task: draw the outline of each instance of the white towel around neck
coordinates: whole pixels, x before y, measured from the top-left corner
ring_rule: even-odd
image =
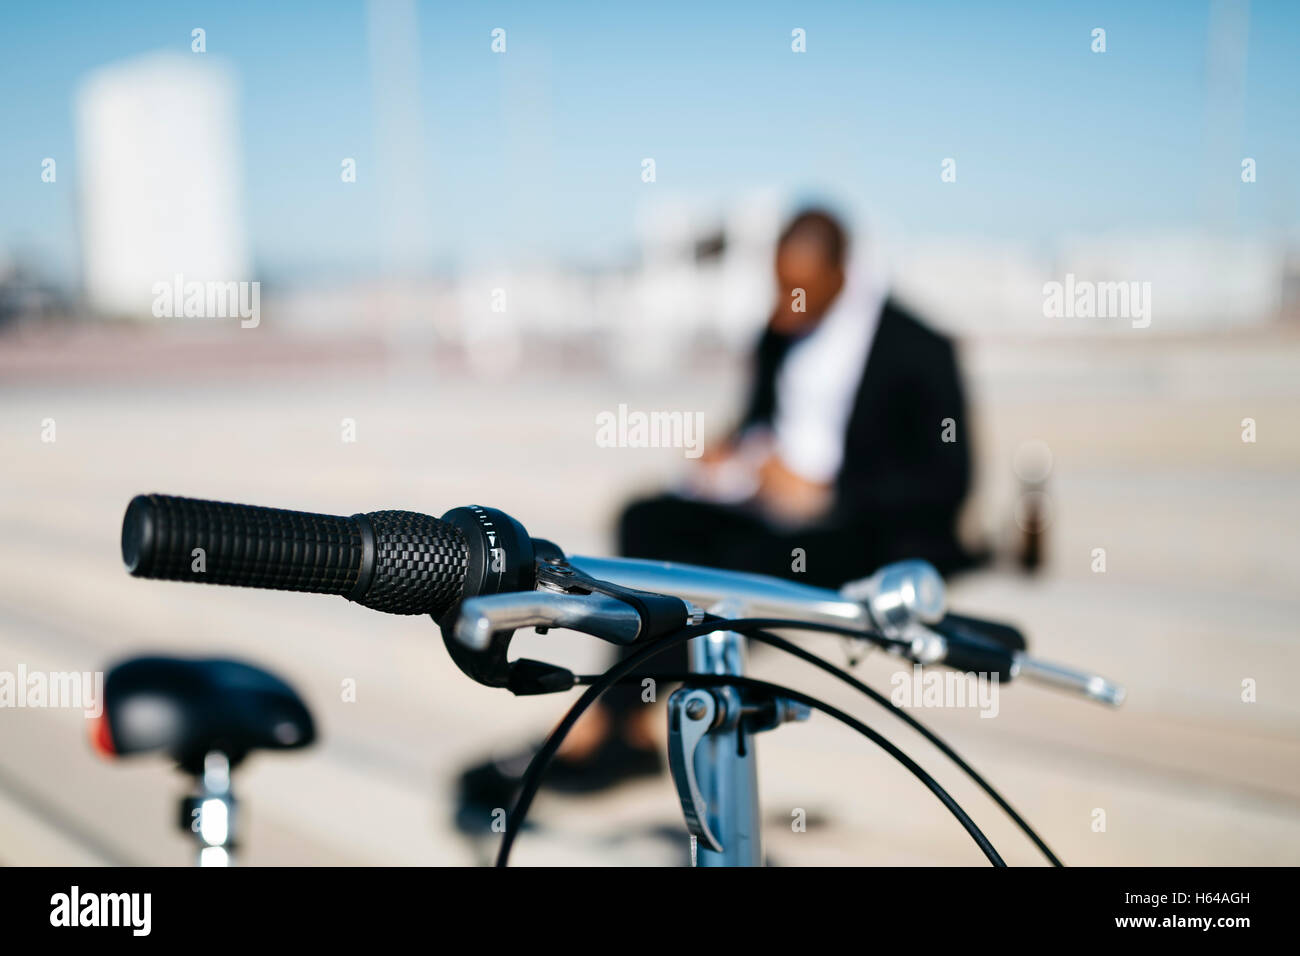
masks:
[[[777,378],[773,431],[777,452],[788,469],[809,481],[830,484],[836,479],[843,461],[846,433],[886,295],[886,284],[865,267],[849,270],[844,287],[816,328],[788,351]]]

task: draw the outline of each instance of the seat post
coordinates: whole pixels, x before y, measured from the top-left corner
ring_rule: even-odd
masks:
[[[182,798],[181,827],[191,833],[198,844],[197,865],[204,867],[226,867],[234,865],[235,827],[235,801],[231,786],[231,770],[229,758],[224,752],[213,750],[205,755],[203,769],[196,777],[196,793]]]

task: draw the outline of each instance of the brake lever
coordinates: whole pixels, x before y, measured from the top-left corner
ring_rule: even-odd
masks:
[[[564,627],[586,632],[618,644],[634,642],[642,631],[642,619],[634,607],[604,595],[541,591],[516,591],[468,598],[439,623],[445,646],[456,665],[472,679],[487,686],[503,687],[520,696],[566,691],[574,687],[575,675],[565,667],[526,658],[509,660],[510,643],[517,628],[534,627],[543,630],[552,627]]]
[[[989,642],[953,639],[919,623],[913,623],[903,632],[911,643],[898,652],[905,658],[922,665],[942,665],[964,673],[985,672],[995,674],[1008,681],[1019,677],[1057,689],[1072,692],[1114,707],[1120,706],[1127,695],[1124,687],[1101,676],[1033,657],[1023,650],[1014,650]]]
[[[1049,686],[1078,693],[1090,699],[1116,707],[1123,703],[1127,694],[1125,687],[1099,675],[1087,673],[1066,666],[1039,660],[1020,651],[1013,655],[1013,676],[1018,676]]]
[[[568,564],[562,552],[551,543],[536,539],[539,546],[534,571],[535,590],[512,591],[468,597],[438,622],[449,654],[464,673],[486,686],[505,687],[517,695],[529,695],[569,690],[574,684],[574,674],[566,668],[536,660],[507,658],[514,631],[523,626],[544,630],[555,626],[580,631],[621,646],[653,639],[703,620],[704,611],[679,598],[631,589],[594,578]]]
[[[557,627],[579,630],[618,645],[632,644],[638,638],[642,625],[641,617],[634,607],[618,599],[600,594],[579,594],[541,590],[528,592],[512,592],[471,598],[463,602],[455,626],[455,638],[470,651],[481,652],[489,648],[494,634],[525,627],[546,628]]]
[[[862,603],[873,622],[882,633],[906,643],[893,646],[894,653],[921,665],[942,664],[962,672],[983,671],[1000,675],[1005,681],[1019,677],[1071,692],[1117,707],[1125,700],[1126,688],[1101,676],[1031,657],[1024,649],[1023,638],[1019,648],[943,628],[944,620],[962,621],[956,614],[945,618],[946,603],[944,583],[933,566],[924,561],[910,560],[884,566],[870,577],[843,585],[841,595]]]

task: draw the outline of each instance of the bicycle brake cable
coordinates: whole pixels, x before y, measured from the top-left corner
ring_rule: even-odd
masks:
[[[924,737],[944,754],[991,798],[1036,846],[1052,866],[1063,867],[1063,863],[1003,796],[941,738],[904,709],[846,671],[792,642],[763,630],[749,630],[733,627],[736,631],[768,645],[785,651],[817,667],[859,691],[875,702],[889,710]]]
[[[796,626],[835,633],[847,633],[879,640],[878,636],[841,626],[807,622],[793,622],[781,619],[738,619],[733,621],[712,620],[688,627],[654,641],[614,665],[600,676],[585,678],[591,683],[548,737],[527,768],[513,812],[508,815],[506,828],[496,862],[499,867],[506,867],[511,848],[540,785],[542,775],[563,741],[582,714],[610,687],[629,674],[645,661],[680,643],[699,635],[723,629],[740,630],[739,625],[752,629]],[[679,675],[668,679],[679,680],[703,678],[702,683],[733,684],[776,692],[832,716],[866,736],[900,762],[930,790],[960,822],[994,866],[1006,865],[981,830],[939,783],[909,757],[877,732],[831,705],[796,691],[760,681],[727,675]]]
[[[949,793],[936,780],[895,745],[868,726],[845,712],[819,699],[785,686],[752,678],[732,675],[698,674],[689,673],[652,675],[661,682],[690,682],[705,686],[734,686],[759,690],[785,697],[820,711],[852,728],[875,743],[901,763],[929,789],[959,821],[992,864],[997,867],[1006,867],[1006,864],[986,836]]]

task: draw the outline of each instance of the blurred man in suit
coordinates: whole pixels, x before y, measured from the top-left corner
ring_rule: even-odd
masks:
[[[970,485],[970,453],[963,393],[952,343],[917,320],[868,275],[848,271],[846,234],[835,218],[822,210],[808,210],[796,216],[781,236],[776,257],[777,304],[756,347],[748,402],[738,428],[702,457],[702,467],[682,492],[632,504],[620,521],[620,547],[626,556],[686,561],[790,577],[832,587],[868,573],[884,562],[905,557],[925,558],[944,572],[958,571],[972,561],[956,537],[956,519]],[[793,570],[793,548],[802,548],[808,561],[802,570]]]
[[[748,399],[738,427],[703,455],[696,472],[678,492],[634,502],[619,520],[619,547],[624,556],[684,562],[774,575],[834,587],[902,558],[925,558],[947,575],[976,562],[956,535],[957,516],[970,487],[971,459],[965,404],[953,343],[901,307],[868,272],[851,269],[846,231],[831,213],[813,208],[795,216],[780,236],[775,259],[777,303],[754,350]],[[573,731],[549,785],[569,791],[597,790],[622,779],[661,771],[655,740],[655,709],[641,702],[637,684],[613,688]],[[506,767],[478,768],[464,779],[487,794],[508,787]],[[686,646],[659,655],[649,671],[686,671]]]

